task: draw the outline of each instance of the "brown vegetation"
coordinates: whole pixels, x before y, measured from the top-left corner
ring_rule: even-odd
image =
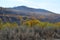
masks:
[[[19,25],[15,22],[6,22],[4,23],[0,18],[0,40],[40,40],[44,39],[47,40],[51,40],[56,39],[54,38],[60,39],[60,22],[55,23],[43,22],[40,21],[34,18],[32,19],[22,20],[24,19],[20,16],[19,18],[21,22],[19,23],[22,25]]]

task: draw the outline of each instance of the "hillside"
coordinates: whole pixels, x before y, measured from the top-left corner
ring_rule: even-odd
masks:
[[[35,17],[37,19],[42,21],[45,21],[45,22],[48,21],[48,22],[60,22],[60,14],[57,14],[44,9],[35,9],[35,8],[30,8],[25,6],[18,6],[18,7],[13,7],[13,8],[3,8],[3,7],[0,7],[0,18],[2,18],[3,21],[3,18],[4,18],[4,20],[6,21],[5,19],[9,19],[9,22],[11,18],[11,21],[13,20],[13,21],[18,21],[19,19],[17,19],[18,16],[28,17],[29,18]],[[4,17],[5,17],[5,18]],[[14,19],[13,18],[14,18]]]
[[[30,8],[25,6],[18,6],[20,7],[6,8],[0,7],[0,40],[58,40],[59,39],[60,40],[60,14],[58,14],[51,12],[47,10],[41,9]]]

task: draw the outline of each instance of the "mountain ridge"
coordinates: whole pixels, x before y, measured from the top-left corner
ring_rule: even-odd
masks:
[[[43,9],[40,8],[40,9],[28,7],[26,6],[17,6],[19,7],[14,7],[11,9],[22,10],[26,10],[32,12],[30,11],[35,12],[49,12],[53,13],[53,12]]]
[[[15,16],[20,15],[21,16],[25,16],[32,17],[32,16],[38,19],[39,20],[44,21],[55,22],[59,22],[60,20],[60,14],[57,14],[44,9],[37,9],[31,8],[24,6],[17,6],[19,7],[8,8],[4,8],[0,7],[0,16],[2,14],[10,16],[12,15],[12,17]]]

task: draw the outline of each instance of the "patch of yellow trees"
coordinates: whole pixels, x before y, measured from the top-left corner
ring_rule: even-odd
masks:
[[[53,23],[45,22],[41,22],[40,20],[34,19],[27,20],[23,20],[23,17],[20,16],[19,19],[20,17],[20,23],[22,26],[33,27],[38,27],[42,28],[49,27],[60,28],[60,22]],[[17,24],[19,23],[13,22],[6,22],[4,23],[0,18],[0,29],[2,29],[6,27],[12,28],[20,26],[20,25]],[[21,21],[22,21],[22,22],[21,23]]]

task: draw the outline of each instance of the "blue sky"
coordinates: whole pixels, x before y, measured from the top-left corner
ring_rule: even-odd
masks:
[[[24,5],[22,6],[26,6],[34,8],[39,8],[48,10],[53,12],[58,13],[60,14],[60,0],[0,0],[0,7],[11,7],[20,6]]]

